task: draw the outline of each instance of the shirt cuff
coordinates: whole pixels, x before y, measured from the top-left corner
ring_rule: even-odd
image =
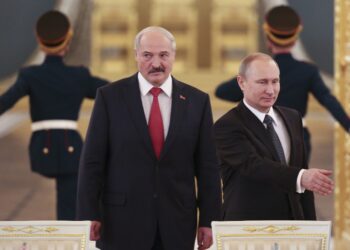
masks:
[[[301,178],[305,170],[306,169],[304,169],[300,170],[300,171],[297,178],[296,187],[296,192],[299,193],[303,193],[305,192],[305,188],[301,186]]]

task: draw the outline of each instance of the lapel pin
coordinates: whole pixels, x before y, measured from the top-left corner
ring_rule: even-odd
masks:
[[[179,99],[186,100],[186,97],[182,95],[178,96],[181,98]]]

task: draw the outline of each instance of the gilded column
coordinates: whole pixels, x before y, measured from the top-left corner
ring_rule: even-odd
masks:
[[[335,152],[335,179],[336,183],[335,198],[335,223],[334,227],[336,248],[337,250],[346,249],[350,244],[350,138],[348,134],[337,125],[335,132],[335,141],[336,145]],[[338,98],[343,105],[348,113],[350,113],[350,20],[349,16],[350,10],[350,1],[346,0],[336,0],[335,3],[335,84],[335,92]]]

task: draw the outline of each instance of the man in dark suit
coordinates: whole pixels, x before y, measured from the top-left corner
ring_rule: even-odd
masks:
[[[101,249],[125,250],[151,249],[182,250],[193,250],[197,226],[197,207],[199,211],[199,220],[197,234],[199,249],[207,249],[212,244],[211,221],[219,219],[221,203],[219,168],[216,156],[212,124],[212,114],[208,95],[197,89],[179,81],[170,75],[175,57],[176,44],[173,35],[162,27],[147,27],[135,37],[135,51],[139,72],[132,76],[118,81],[107,87],[99,88],[84,147],[80,166],[78,190],[78,219],[92,220],[91,238],[95,240],[100,238]]]
[[[292,56],[291,52],[302,28],[300,18],[296,12],[289,6],[278,6],[271,9],[266,15],[266,19],[263,27],[267,40],[267,45],[279,67],[281,75],[281,92],[275,104],[295,109],[304,117],[306,116],[308,103],[309,93],[313,95],[319,103],[325,107],[347,132],[350,128],[350,119],[340,103],[332,94],[321,78],[319,71],[315,65],[305,62],[297,60]],[[236,77],[218,85],[215,95],[222,99],[234,102],[238,102],[242,100],[243,94],[238,85]],[[305,146],[307,153],[307,159],[309,162],[311,150],[311,138],[308,128],[304,125],[304,136]]]
[[[256,53],[243,58],[237,79],[244,96],[243,100],[239,105],[228,112],[215,123],[215,131],[218,153],[220,159],[224,193],[223,220],[316,220],[313,192],[323,195],[331,194],[333,187],[333,183],[329,176],[331,172],[327,170],[315,169],[307,169],[307,164],[303,147],[301,119],[297,111],[288,108],[273,106],[278,96],[280,88],[278,67],[276,63],[270,56],[260,53]]]
[[[28,95],[30,102],[30,111],[32,122],[32,134],[29,149],[31,165],[32,170],[44,176],[56,179],[57,201],[57,220],[75,220],[76,196],[79,160],[82,144],[82,140],[77,130],[77,121],[81,103],[85,97],[94,99],[97,88],[106,84],[105,80],[92,76],[87,68],[68,66],[64,64],[63,57],[67,52],[73,35],[73,31],[68,19],[63,13],[56,11],[50,11],[43,14],[37,21],[36,30],[37,39],[41,49],[46,55],[44,62],[40,65],[27,67],[20,70],[17,81],[4,93],[0,97],[0,115],[10,108],[21,98]]]

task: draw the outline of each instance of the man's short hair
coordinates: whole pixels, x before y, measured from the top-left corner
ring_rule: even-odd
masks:
[[[140,48],[140,43],[143,35],[148,32],[157,32],[161,33],[171,42],[171,46],[174,51],[176,50],[176,42],[174,37],[171,32],[170,32],[164,28],[159,26],[149,26],[140,31],[136,36],[134,42],[134,49],[137,50]]]
[[[277,64],[274,59],[270,56],[266,54],[258,52],[256,53],[252,53],[245,57],[241,60],[238,74],[243,77],[245,77],[248,70],[252,62],[259,59],[268,61],[272,61],[276,63],[277,66]]]

